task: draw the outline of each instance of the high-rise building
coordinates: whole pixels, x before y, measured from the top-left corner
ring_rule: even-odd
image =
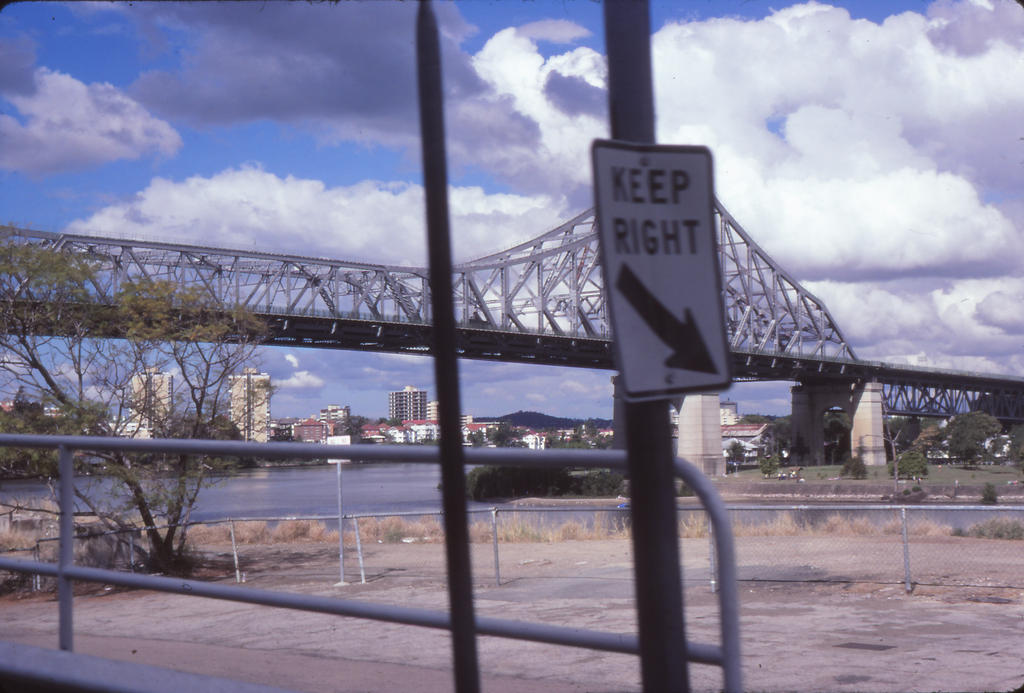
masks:
[[[173,385],[173,375],[153,367],[133,376],[130,382],[131,395],[129,425],[130,432],[137,438],[151,438],[170,410]]]
[[[259,372],[254,368],[245,368],[242,375],[230,375],[230,410],[231,420],[238,428],[244,441],[267,442],[269,438],[270,424],[270,403],[271,391],[269,374]]]
[[[411,419],[422,420],[427,418],[427,391],[418,389],[412,386],[407,386],[401,391],[393,391],[389,393],[389,418],[402,421]]]
[[[344,433],[344,429],[351,415],[349,406],[342,406],[332,404],[321,410],[316,419],[327,424],[332,435]]]

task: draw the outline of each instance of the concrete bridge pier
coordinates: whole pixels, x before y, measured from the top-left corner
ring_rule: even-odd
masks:
[[[882,384],[875,382],[802,384],[792,388],[791,464],[816,465],[823,463],[824,445],[823,416],[829,409],[840,409],[847,413],[851,420],[851,455],[859,454],[866,465],[884,465],[886,461],[883,427]]]
[[[722,453],[721,436],[720,401],[719,393],[692,393],[684,396],[679,406],[677,456],[685,459],[696,465],[709,477],[725,476],[725,460]]]

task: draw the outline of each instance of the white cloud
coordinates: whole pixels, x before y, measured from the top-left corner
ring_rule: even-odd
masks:
[[[558,20],[544,20],[533,22],[520,26],[515,30],[523,37],[534,40],[541,40],[556,43],[570,43],[590,35],[591,33],[588,29],[568,20],[562,19]]]
[[[284,355],[284,359],[294,368],[298,368],[299,363],[298,358],[294,355],[289,353]]]
[[[604,86],[606,72],[603,58],[593,50],[582,47],[545,59],[534,42],[520,30],[506,29],[494,35],[472,59],[472,64],[478,75],[490,87],[490,94],[478,97],[478,101],[489,101],[497,107],[508,108],[537,127],[539,140],[513,140],[494,150],[481,149],[478,162],[524,189],[560,189],[570,193],[579,188],[590,187],[589,145],[592,138],[607,135],[607,126],[602,114],[594,114],[589,106],[578,108],[559,106],[548,90],[548,82],[553,76],[569,80],[581,90],[600,91]],[[581,99],[589,104],[589,96]]]
[[[1010,308],[1024,292],[1016,287],[1024,239],[1017,212],[1024,183],[1023,148],[1015,121],[1024,110],[1024,92],[1005,88],[1024,81],[1024,14],[1006,0],[986,4],[937,2],[927,16],[907,11],[879,23],[852,19],[844,9],[813,3],[784,8],[758,21],[718,18],[701,22],[668,24],[656,32],[653,45],[659,142],[707,144],[714,154],[718,196],[751,236],[784,268],[824,300],[861,357],[896,358],[927,352],[933,363],[1004,372],[1016,367],[1024,326]]]
[[[182,147],[182,139],[167,122],[154,117],[144,108],[117,88],[105,83],[85,84],[64,73],[38,68],[35,73],[35,90],[28,93],[8,93],[7,98],[24,118],[20,121],[11,115],[0,114],[0,168],[34,174],[44,174],[90,167],[120,159],[133,159],[152,154],[171,156]]]
[[[325,383],[324,379],[318,375],[305,370],[301,370],[296,372],[291,376],[287,378],[273,381],[273,385],[278,388],[285,389],[317,389],[323,387]]]
[[[68,231],[97,235],[111,235],[206,245],[391,264],[422,266],[426,264],[423,188],[413,183],[365,181],[350,186],[330,188],[316,180],[277,176],[251,164],[208,177],[194,176],[180,182],[156,178],[130,201],[105,207],[86,219],[70,223]],[[452,239],[457,259],[466,259],[497,250],[538,235],[556,225],[568,214],[565,201],[542,195],[487,194],[480,188],[451,188]]]

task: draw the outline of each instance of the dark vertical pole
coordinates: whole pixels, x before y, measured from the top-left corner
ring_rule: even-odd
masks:
[[[689,691],[688,666],[686,658],[676,504],[668,401],[626,404],[625,419],[628,466],[630,476],[632,525],[642,682],[644,691]],[[649,7],[646,0],[605,0],[604,14],[609,80],[609,99],[612,139],[652,144],[655,140],[650,41]]]
[[[479,691],[479,681],[465,495],[465,475],[461,428],[461,412],[456,352],[447,184],[440,50],[436,19],[428,0],[421,0],[417,19],[417,48],[419,100],[428,243],[430,290],[432,298],[435,381],[438,392],[443,508],[444,512],[451,626],[456,690],[462,693]]]
[[[59,478],[59,503],[60,507],[59,524],[59,552],[58,561],[59,573],[58,582],[59,620],[59,649],[67,651],[73,651],[73,599],[72,580],[65,575],[64,571],[73,565],[74,526],[73,521],[74,495],[73,462],[73,452],[63,445],[58,448]]]

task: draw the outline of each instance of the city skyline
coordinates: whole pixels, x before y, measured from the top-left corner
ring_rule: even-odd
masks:
[[[1024,10],[1012,0],[786,3],[653,0],[651,18],[658,142],[710,147],[718,197],[761,247],[793,277],[824,301],[861,359],[1024,376],[1021,256],[1024,245],[1024,141],[1017,129],[1024,93],[1006,86],[1024,83]],[[177,3],[15,3],[0,11],[0,206],[6,223],[34,228],[412,265],[426,264],[413,51],[415,3]],[[601,6],[595,2],[438,3],[444,53],[455,261],[493,252],[539,235],[592,205],[588,144],[608,134]],[[328,402],[373,417],[388,413],[380,395],[412,383],[434,392],[432,361],[427,357],[277,348],[262,349],[259,367],[275,380],[274,415],[304,416]],[[561,416],[611,418],[611,372],[463,360],[460,364],[464,412],[480,415],[531,409]],[[738,383],[722,394],[748,413],[785,414],[790,406],[788,383]]]

